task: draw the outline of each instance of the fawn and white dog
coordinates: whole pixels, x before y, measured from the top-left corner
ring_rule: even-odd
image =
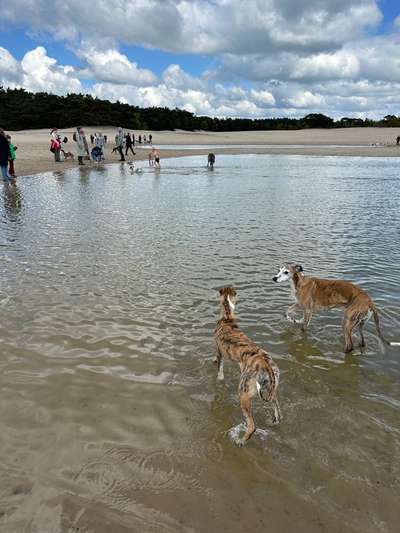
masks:
[[[220,289],[221,316],[217,323],[214,334],[216,345],[216,360],[218,367],[218,380],[224,380],[223,364],[225,359],[236,361],[239,365],[241,373],[239,385],[239,393],[240,403],[246,422],[246,431],[242,439],[236,438],[236,444],[242,446],[252,435],[256,429],[252,412],[252,398],[257,395],[266,402],[271,402],[274,409],[273,422],[278,423],[281,419],[280,409],[277,397],[277,389],[279,382],[279,369],[265,350],[249,339],[238,327],[234,314],[236,298],[236,291],[230,287]]]
[[[344,340],[344,352],[350,352],[353,348],[352,333],[355,327],[358,327],[361,339],[361,347],[365,346],[365,341],[363,333],[363,327],[368,319],[373,316],[378,336],[386,345],[400,345],[398,342],[389,342],[384,339],[380,329],[378,313],[373,301],[366,292],[348,281],[340,280],[329,280],[306,276],[301,265],[291,264],[285,264],[272,279],[276,282],[290,281],[292,292],[295,302],[287,311],[287,319],[296,322],[292,315],[295,311],[303,311],[303,319],[302,330],[305,332],[309,324],[314,310],[326,308],[345,307],[343,324]]]

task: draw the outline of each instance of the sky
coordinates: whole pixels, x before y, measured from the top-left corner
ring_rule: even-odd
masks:
[[[81,93],[140,106],[164,106],[185,109],[198,115],[225,117],[302,117],[309,113],[323,113],[335,118],[352,117],[379,119],[389,114],[400,115],[400,0],[127,0],[64,0],[57,2],[46,0],[11,0],[0,9],[0,84],[4,87],[22,87],[32,92],[44,91],[58,94]]]

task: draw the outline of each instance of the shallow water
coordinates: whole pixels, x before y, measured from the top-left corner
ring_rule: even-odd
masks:
[[[383,348],[370,323],[366,329],[367,349],[345,356],[342,351],[341,316],[337,310],[315,314],[307,337],[283,318],[290,301],[289,287],[270,281],[283,261],[300,261],[308,274],[353,280],[368,291],[380,309],[382,328],[388,338],[400,340],[399,298],[400,294],[399,193],[398,161],[393,159],[247,155],[219,157],[215,171],[204,169],[204,156],[165,161],[162,170],[132,174],[126,164],[20,179],[16,192],[1,191],[0,218],[1,273],[0,370],[0,532],[72,532],[185,531],[358,532],[369,533],[398,531],[400,480],[400,348]],[[230,438],[242,429],[237,394],[238,368],[227,364],[224,384],[216,383],[213,359],[213,328],[218,315],[217,288],[232,283],[238,290],[237,316],[246,333],[270,351],[281,370],[280,398],[284,420],[280,426],[271,426],[269,413],[256,401],[255,414],[259,429],[246,448],[236,448]]]
[[[246,150],[257,148],[257,149],[264,148],[297,148],[295,149],[304,148],[309,149],[311,144],[157,144],[157,148],[168,150],[204,150],[206,149],[212,151],[218,149],[247,149]],[[313,144],[312,148],[340,148],[363,147],[369,147],[374,148],[375,146],[368,144]],[[136,148],[151,149],[153,145],[144,145],[136,144]]]

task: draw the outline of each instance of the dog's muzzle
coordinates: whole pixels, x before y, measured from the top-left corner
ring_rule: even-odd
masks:
[[[275,282],[279,281],[278,280],[278,277],[276,276],[275,276],[271,279]]]

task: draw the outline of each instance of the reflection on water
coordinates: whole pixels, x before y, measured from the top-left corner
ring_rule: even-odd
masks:
[[[213,173],[206,170],[203,156],[166,161],[158,174],[143,165],[143,173],[131,173],[128,166],[97,167],[21,181],[14,192],[3,191],[0,209],[1,280],[0,363],[0,531],[94,531],[99,532],[158,531],[293,531],[294,522],[298,531],[388,532],[396,530],[400,472],[400,355],[397,348],[384,348],[369,325],[366,349],[346,356],[342,353],[341,314],[333,310],[314,315],[308,337],[283,319],[290,300],[288,287],[274,285],[271,278],[283,261],[299,261],[310,274],[351,279],[367,289],[379,307],[386,337],[399,337],[399,181],[396,161],[383,159],[220,155]],[[218,313],[216,289],[231,282],[238,290],[238,316],[244,331],[270,351],[282,370],[281,400],[284,422],[273,428],[262,405],[254,407],[259,430],[246,449],[237,449],[230,440],[241,421],[237,397],[238,368],[227,365],[225,384],[215,383],[212,335]]]
[[[7,185],[3,186],[2,195],[4,208],[3,213],[7,220],[11,222],[17,222],[20,220],[20,216],[22,208],[22,194],[19,186]]]

